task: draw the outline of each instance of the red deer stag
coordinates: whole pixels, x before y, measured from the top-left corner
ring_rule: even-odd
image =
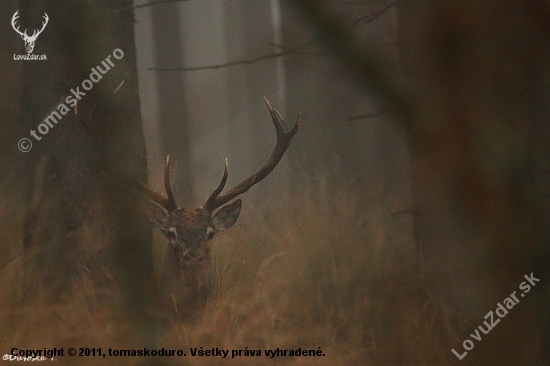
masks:
[[[272,108],[268,100],[264,97],[276,130],[277,140],[273,153],[265,165],[258,171],[222,195],[228,176],[228,168],[226,160],[224,173],[220,183],[207,200],[204,205],[192,211],[186,211],[177,205],[170,185],[169,174],[169,157],[167,160],[164,175],[164,182],[167,198],[141,183],[142,191],[155,203],[151,218],[153,228],[160,229],[169,241],[164,260],[165,274],[162,285],[163,301],[179,316],[192,312],[201,304],[205,304],[213,289],[210,249],[212,238],[220,230],[229,228],[234,225],[240,213],[242,201],[238,199],[228,205],[222,206],[247,191],[271,173],[283,156],[289,146],[291,140],[300,127],[300,116],[289,132],[279,112]],[[219,209],[214,215],[214,210]]]

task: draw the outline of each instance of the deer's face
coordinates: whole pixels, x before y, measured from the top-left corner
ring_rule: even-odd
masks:
[[[28,37],[22,36],[23,39],[25,43],[26,52],[28,53],[32,53],[35,45],[36,39],[36,37]]]
[[[208,210],[201,207],[193,211],[187,212],[180,208],[173,210],[167,214],[159,207],[157,211],[153,216],[153,227],[161,230],[168,240],[168,255],[175,256],[174,260],[180,269],[200,268],[208,266],[210,262],[210,245],[213,238],[216,233],[221,230],[226,229],[234,225],[240,213],[242,203],[241,199],[223,207],[214,215]]]

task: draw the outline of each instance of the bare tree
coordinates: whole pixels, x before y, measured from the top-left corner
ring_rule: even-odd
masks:
[[[35,46],[34,52],[47,54],[48,62],[24,64],[23,124],[40,138],[35,141],[33,150],[26,155],[28,184],[22,187],[26,189],[27,205],[24,239],[26,262],[26,294],[29,299],[41,294],[52,294],[56,302],[70,293],[71,278],[78,276],[87,263],[102,247],[112,258],[122,286],[126,307],[124,314],[132,319],[146,319],[148,304],[154,293],[154,284],[150,232],[139,208],[142,201],[137,188],[132,189],[132,180],[146,178],[146,162],[140,115],[135,54],[133,12],[115,12],[132,4],[129,0],[112,1],[72,2],[61,7],[54,1],[34,2],[21,0],[19,8],[22,23],[40,19],[46,12],[51,19]],[[81,229],[86,226],[103,228],[85,236]],[[52,115],[59,120],[52,124]]]

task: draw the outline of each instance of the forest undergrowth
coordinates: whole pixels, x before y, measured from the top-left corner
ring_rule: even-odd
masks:
[[[391,223],[395,218],[378,203],[371,204],[351,185],[335,189],[326,179],[304,185],[300,193],[273,210],[245,201],[242,216],[234,227],[218,235],[214,244],[216,294],[194,322],[174,322],[161,328],[154,341],[156,349],[183,349],[187,355],[170,359],[175,364],[204,365],[272,365],[276,364],[317,365],[350,365],[449,364],[452,356],[450,349],[459,342],[457,316],[424,286],[416,264],[409,234],[396,232]],[[85,275],[72,279],[72,293],[54,304],[46,295],[26,303],[16,300],[21,294],[24,255],[3,263],[0,288],[1,294],[0,351],[6,355],[13,347],[28,349],[83,347],[109,349],[138,349],[144,346],[129,341],[131,329],[120,325],[116,309],[118,291],[111,289],[110,296],[102,296]],[[4,205],[0,235],[4,246],[20,247],[22,230],[17,224],[24,215],[12,212]],[[63,357],[58,362],[83,365],[114,364],[142,364],[145,359],[138,357],[110,357],[108,361],[90,357]],[[322,350],[323,357],[288,356],[266,357],[265,350]],[[229,350],[228,358],[191,356],[190,348],[215,349]],[[154,235],[156,257],[162,257],[166,239],[159,234]],[[232,350],[260,350],[262,356],[232,356]]]

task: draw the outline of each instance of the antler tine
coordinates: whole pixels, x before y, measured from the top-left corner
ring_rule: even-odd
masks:
[[[224,172],[222,179],[218,186],[214,191],[209,197],[205,204],[204,203],[203,208],[211,209],[212,210],[216,208],[214,207],[213,206],[215,201],[218,196],[223,190],[227,181],[228,175],[228,160],[226,157],[225,161],[225,165]]]
[[[169,154],[166,159],[166,163],[164,175],[164,182],[165,188],[168,198],[168,206],[171,207],[167,209],[170,211],[174,210],[178,207],[175,200],[172,189],[171,188],[169,174]]]
[[[48,24],[49,18],[47,14],[48,13],[44,13],[44,17],[43,15],[44,20],[42,25],[42,29],[38,32],[40,34],[44,29],[47,24]]]
[[[43,17],[44,19],[44,21],[42,23],[42,28],[39,30],[34,30],[33,35],[29,38],[37,37],[42,33],[45,28],[45,27],[48,23],[49,19],[48,15],[45,12]]]
[[[170,212],[178,208],[174,198],[173,192],[172,192],[169,180],[169,156],[167,156],[165,171],[164,176],[164,183],[168,198],[163,197],[160,193],[150,188],[145,184],[139,181],[138,182],[143,194],[144,194],[150,199],[158,204]]]
[[[278,142],[279,142],[279,139],[283,138],[286,133],[287,127],[285,122],[282,116],[277,110],[273,108],[267,98],[264,95],[264,100],[266,103],[270,113],[276,130]],[[288,142],[296,134],[299,128],[301,120],[301,115],[299,115],[298,119],[290,132],[289,130],[290,137],[288,137]]]
[[[275,147],[267,163],[256,173],[252,175],[231,189],[224,195],[218,196],[221,192],[227,178],[227,166],[221,183],[208,199],[203,208],[207,209],[211,211],[221,206],[236,197],[246,192],[253,186],[262,180],[273,171],[283,156],[290,144],[290,142],[299,129],[301,120],[301,116],[299,116],[292,129],[288,132],[284,120],[279,112],[271,106],[268,100],[264,97],[266,103],[272,118],[273,123],[276,130],[277,140]]]
[[[11,25],[12,23],[12,28],[18,33],[23,36],[24,34],[26,37],[26,29],[24,33],[19,30],[19,26],[16,25],[16,21],[18,17],[19,19],[18,9],[14,14],[12,18]]]
[[[168,199],[164,197],[160,194],[154,190],[148,187],[147,185],[140,181],[138,181],[139,186],[143,194],[147,196],[150,199],[169,211],[169,208]]]

